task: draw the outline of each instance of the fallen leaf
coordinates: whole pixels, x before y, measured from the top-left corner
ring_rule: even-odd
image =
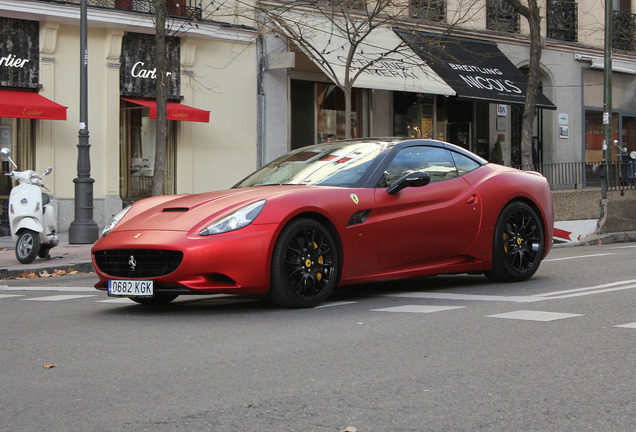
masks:
[[[26,271],[26,269],[23,273],[18,276],[18,279],[31,279],[38,278],[38,276],[32,271]]]
[[[341,431],[342,432],[357,432],[357,428],[353,426],[348,426],[348,427]]]
[[[49,369],[53,368],[57,366],[56,364],[50,364],[45,362],[43,366],[45,369]]]

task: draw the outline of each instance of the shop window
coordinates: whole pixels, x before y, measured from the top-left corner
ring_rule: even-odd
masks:
[[[431,139],[435,138],[434,118],[435,98],[433,95],[394,92],[394,136],[406,136],[416,138],[422,138]]]
[[[9,148],[11,151],[11,158],[18,166],[18,170],[35,169],[35,142],[34,138],[35,124],[35,120],[18,118],[0,118],[0,148]],[[9,177],[2,175],[0,178],[0,197],[8,198],[12,185],[12,181]],[[7,172],[15,169],[11,163],[2,161],[2,171]]]
[[[359,138],[363,136],[362,100],[363,96],[363,90],[354,88],[352,91],[352,108],[351,119],[347,122],[345,118],[345,102],[344,93],[338,87],[333,84],[321,83],[316,83],[317,117],[317,141],[321,142],[338,139],[344,139],[346,136],[346,131],[347,123],[351,128],[351,134],[352,138]]]
[[[591,162],[600,162],[603,158],[603,144],[604,136],[603,113],[598,111],[591,111],[587,110],[585,114],[585,131],[586,137],[585,141],[586,147],[586,161]],[[612,129],[613,133],[612,140],[617,140],[618,136],[616,132],[618,129],[618,114],[614,113],[612,117]]]
[[[150,119],[148,108],[133,104],[121,100],[120,137],[120,162],[121,176],[120,193],[123,200],[128,201],[134,201],[151,195],[154,169],[156,142],[156,119]],[[172,194],[175,190],[175,152],[176,128],[175,121],[167,121],[167,144],[164,177],[164,194]]]

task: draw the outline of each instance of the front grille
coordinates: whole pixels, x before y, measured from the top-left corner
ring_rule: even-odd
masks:
[[[98,251],[94,253],[94,257],[97,268],[103,273],[109,276],[124,278],[154,278],[166,275],[176,270],[184,257],[182,251],[150,249],[117,249],[115,250],[108,250]]]

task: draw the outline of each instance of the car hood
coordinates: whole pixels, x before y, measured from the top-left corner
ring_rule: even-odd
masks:
[[[264,186],[262,187],[241,188],[198,194],[153,197],[136,202],[131,210],[119,224],[116,230],[157,230],[188,231],[216,220],[244,206],[263,199],[268,200],[280,195],[290,193],[306,186]]]

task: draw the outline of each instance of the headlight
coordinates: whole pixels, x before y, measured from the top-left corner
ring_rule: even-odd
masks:
[[[113,216],[109,223],[105,227],[102,232],[102,237],[109,233],[119,222],[127,213],[132,207],[132,204],[131,204]]]
[[[223,218],[206,227],[199,234],[203,236],[228,232],[243,228],[253,222],[265,205],[266,201],[262,200],[246,206]]]

